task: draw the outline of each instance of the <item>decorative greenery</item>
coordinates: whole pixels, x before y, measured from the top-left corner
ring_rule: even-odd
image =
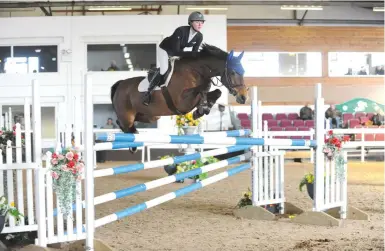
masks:
[[[301,180],[299,186],[299,190],[302,192],[303,185],[304,186],[307,184],[313,184],[314,182],[314,175],[310,173],[306,174]]]
[[[177,165],[177,173],[187,172],[187,171],[202,167],[203,166],[211,164],[219,161],[217,158],[213,157],[209,157],[200,159],[197,160],[187,161]],[[202,180],[206,179],[208,176],[208,174],[207,173],[204,173],[197,175],[189,178],[192,178],[190,179]]]
[[[237,207],[239,208],[244,207],[250,205],[252,205],[252,192],[249,187],[248,190],[248,191],[243,193],[243,196],[239,202],[238,201]]]
[[[199,159],[197,160],[187,161],[176,165],[176,173],[180,173],[189,171],[194,169],[199,168],[203,166],[211,164],[220,161],[216,158],[214,157],[208,157],[206,158]],[[200,174],[189,178],[193,179],[198,180],[196,179],[202,180],[207,178],[209,174],[205,173],[201,173],[203,174]],[[164,159],[169,158],[174,156],[166,155],[164,156],[163,156],[159,159]]]
[[[75,150],[71,149],[67,149],[60,153],[53,153],[51,161],[52,166],[49,170],[52,172],[53,182],[53,188],[57,195],[58,196],[60,209],[64,216],[72,216],[72,204],[76,197],[76,183],[81,181],[82,174],[84,169],[84,165],[83,161],[79,160],[79,155]]]
[[[6,198],[4,197],[6,196],[1,196],[0,199],[0,214],[1,216],[5,216],[10,215],[14,217],[17,222],[21,220],[22,216],[23,217],[25,216],[19,212],[17,208],[15,208],[15,206],[14,202],[12,202],[8,203]]]

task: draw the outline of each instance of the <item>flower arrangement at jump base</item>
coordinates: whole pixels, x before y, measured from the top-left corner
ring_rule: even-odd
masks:
[[[84,168],[84,164],[82,160],[80,160],[79,155],[75,150],[71,149],[67,149],[62,151],[62,153],[52,153],[51,163],[52,167],[50,168],[51,174],[53,178],[53,188],[57,195],[59,200],[59,205],[61,212],[64,216],[68,216],[72,215],[72,204],[76,197],[76,183],[81,181],[82,176]]]
[[[213,157],[206,157],[196,160],[188,161],[178,164],[174,164],[165,166],[164,168],[166,172],[170,175],[172,175],[189,171],[207,165],[220,161],[217,158]],[[205,173],[204,173],[188,178],[196,181],[197,180],[202,180],[207,178],[209,174]],[[160,158],[161,160],[169,158],[174,156],[167,155]],[[183,183],[183,180],[179,181],[176,182],[178,183]]]
[[[176,125],[178,128],[178,134],[181,135],[182,128],[190,127],[194,127],[198,126],[201,122],[201,118],[196,120],[193,119],[193,117],[192,112],[190,112],[184,115],[177,115],[176,118]]]
[[[201,159],[189,161],[184,162],[178,165],[177,165],[176,169],[177,169],[176,173],[180,173],[189,171],[194,169],[199,168],[203,166],[211,164],[219,161],[217,158],[213,157],[207,157]],[[190,177],[190,179],[197,180],[203,180],[207,178],[208,176],[208,174],[207,173],[203,173],[192,177]]]
[[[237,204],[236,208],[240,208],[253,205],[252,200],[252,192],[249,187],[246,193],[245,191],[243,194],[243,196]],[[261,206],[263,208],[269,211],[274,214],[279,212],[279,205],[277,204],[270,204]]]
[[[1,223],[0,228],[0,232],[1,232],[5,222],[5,218],[9,215],[15,218],[15,219],[18,223],[24,215],[19,212],[17,208],[15,208],[14,202],[8,203],[7,198],[6,200],[5,196],[0,196],[0,216],[1,220],[0,221]]]
[[[302,193],[302,190],[303,186],[311,184],[315,183],[314,182],[314,175],[311,173],[309,173],[305,175],[301,180],[299,185],[299,189]]]

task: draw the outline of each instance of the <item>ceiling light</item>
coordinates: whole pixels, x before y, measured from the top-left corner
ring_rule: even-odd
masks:
[[[93,11],[117,11],[132,10],[132,8],[131,7],[121,6],[92,6],[94,7],[90,7],[86,10]]]
[[[207,7],[204,6],[200,7],[188,7],[185,9],[190,10],[228,10],[228,8],[226,7]]]
[[[126,58],[126,59],[130,57],[130,54],[128,53],[124,53],[124,58]]]
[[[35,49],[36,54],[37,53],[40,53],[41,51],[41,49]]]
[[[376,12],[384,12],[384,7],[373,7],[373,11]]]
[[[311,5],[313,6],[303,5],[282,5],[281,8],[281,10],[323,10],[323,7],[321,6],[315,6]]]

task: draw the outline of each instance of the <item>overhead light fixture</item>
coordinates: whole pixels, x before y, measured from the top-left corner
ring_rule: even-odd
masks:
[[[384,12],[384,7],[373,7],[373,11],[376,12]]]
[[[131,7],[123,6],[91,6],[93,7],[88,7],[87,10],[92,11],[125,11],[132,10],[132,8]]]
[[[310,5],[312,6],[304,5],[282,5],[281,8],[281,10],[323,10],[323,7],[321,6],[316,6]]]
[[[185,9],[190,10],[217,10],[221,11],[221,10],[225,11],[223,10],[228,10],[228,8],[226,7],[210,7],[202,6],[200,7],[188,7]]]

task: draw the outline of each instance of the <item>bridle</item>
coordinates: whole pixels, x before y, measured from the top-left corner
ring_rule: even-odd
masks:
[[[226,60],[225,68],[221,76],[221,77],[220,81],[217,76],[215,78],[217,79],[217,83],[219,82],[223,83],[221,84],[226,87],[229,91],[229,93],[233,95],[234,97],[237,93],[237,92],[235,88],[238,87],[242,86],[241,84],[235,85],[232,80],[229,76],[228,69],[229,71],[228,63]],[[212,79],[211,80],[212,84],[217,87],[221,87],[217,84],[216,85]],[[234,72],[235,72],[234,70],[230,69],[231,70]],[[237,72],[236,74],[238,74]]]

